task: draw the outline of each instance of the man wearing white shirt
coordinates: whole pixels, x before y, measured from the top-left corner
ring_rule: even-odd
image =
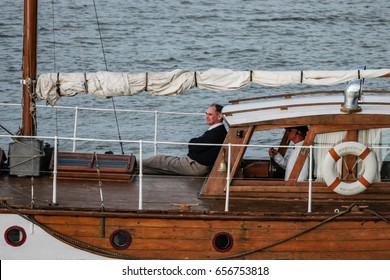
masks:
[[[299,154],[308,130],[308,126],[301,126],[299,127],[294,127],[286,129],[288,133],[288,140],[293,142],[295,144],[293,150],[287,155],[283,157],[278,151],[273,148],[269,148],[269,156],[274,159],[277,164],[282,168],[285,169],[285,178],[286,182],[290,176],[292,170]],[[303,181],[308,179],[309,169],[309,158],[307,157],[300,173],[298,177],[298,181]]]

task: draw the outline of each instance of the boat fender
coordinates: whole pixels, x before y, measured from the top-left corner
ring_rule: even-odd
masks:
[[[375,155],[369,148],[362,144],[357,142],[345,142],[338,144],[328,151],[325,157],[323,167],[324,180],[329,188],[339,194],[344,195],[355,195],[367,189],[372,183],[376,175],[377,163]],[[363,162],[364,172],[362,176],[353,182],[344,182],[336,175],[336,163],[341,157],[350,154],[358,156]]]

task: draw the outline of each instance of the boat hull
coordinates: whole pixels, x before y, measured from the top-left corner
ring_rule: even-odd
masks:
[[[3,239],[1,243],[1,259],[94,259],[102,257],[124,259],[283,259],[327,259],[331,260],[342,259],[356,260],[361,259],[390,259],[390,225],[387,218],[367,213],[348,211],[327,216],[311,214],[304,215],[266,216],[240,216],[217,214],[196,215],[189,213],[176,214],[162,213],[92,213],[85,212],[77,214],[64,212],[55,214],[41,213],[28,215],[29,222],[17,214],[1,214],[1,227],[5,228],[17,225],[25,229],[27,234],[26,241],[23,245],[16,247],[11,246]],[[129,233],[130,241],[120,241],[116,247],[114,234],[123,231]]]

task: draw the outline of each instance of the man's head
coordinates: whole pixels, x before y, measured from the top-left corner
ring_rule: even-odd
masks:
[[[297,127],[291,127],[286,129],[288,133],[288,140],[292,141],[295,143],[302,142],[300,141],[304,140],[308,131],[308,127],[306,126],[299,126]]]
[[[208,108],[206,114],[206,123],[210,126],[223,121],[222,110],[223,106],[213,103]]]

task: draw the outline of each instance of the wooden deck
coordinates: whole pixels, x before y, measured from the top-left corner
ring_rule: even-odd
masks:
[[[100,181],[92,180],[58,179],[57,184],[57,192],[56,203],[53,205],[53,179],[49,176],[33,177],[35,178],[11,176],[4,174],[0,176],[0,198],[11,206],[19,209],[44,210],[62,210],[108,212],[151,213],[195,213],[231,215],[268,216],[281,215],[281,217],[294,215],[303,216],[318,214],[319,216],[332,214],[337,208],[341,211],[353,203],[366,207],[368,206],[382,213],[388,213],[390,208],[390,199],[367,199],[367,194],[360,194],[353,198],[341,196],[337,200],[337,195],[322,187],[314,186],[312,213],[308,213],[307,190],[307,183],[301,183],[301,187],[267,186],[251,187],[249,183],[241,187],[237,182],[231,187],[228,214],[225,210],[225,197],[200,197],[199,193],[206,179],[200,177],[153,175],[143,175],[142,204],[140,210],[139,197],[139,186],[140,180],[136,175],[131,182]],[[371,192],[373,197],[378,197],[374,188],[365,192]],[[380,189],[380,193],[384,191],[390,195],[390,191]],[[103,201],[101,201],[100,189],[102,193]]]
[[[57,180],[57,194],[56,205],[52,205],[53,199],[53,179],[49,176],[34,177],[33,179],[25,177],[7,176],[4,175],[0,177],[1,198],[9,198],[9,204],[19,207],[25,207],[31,204],[32,187],[34,195],[33,199],[34,203],[34,208],[47,209],[57,208],[58,209],[91,210],[100,211],[103,203],[105,209],[109,211],[137,211],[139,208],[139,179],[134,177],[133,181],[107,181],[89,180],[61,179]],[[143,179],[143,209],[154,210],[163,210],[178,209],[179,207],[172,204],[201,204],[201,201],[197,198],[197,194],[203,182],[202,178],[171,177],[165,176],[163,185],[157,176],[145,176]],[[101,201],[100,189],[102,192],[103,201]]]

